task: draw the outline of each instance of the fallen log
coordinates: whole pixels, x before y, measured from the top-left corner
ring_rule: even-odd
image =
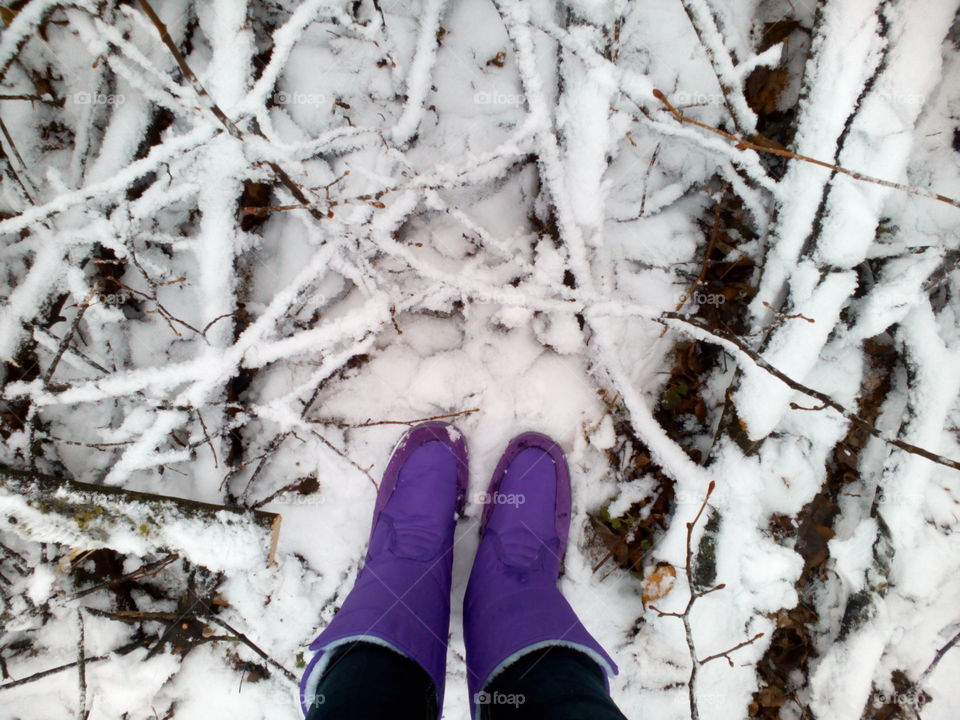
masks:
[[[246,569],[274,562],[281,521],[279,514],[81,482],[60,477],[0,465],[0,528],[34,541],[58,543],[83,550],[109,548],[125,554],[144,555],[160,551],[175,552],[195,563],[216,571]]]

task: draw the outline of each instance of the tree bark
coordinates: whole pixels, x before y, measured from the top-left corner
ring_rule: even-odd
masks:
[[[59,543],[82,549],[110,548],[122,552],[141,555],[162,550],[178,553],[196,563],[214,570],[273,563],[281,521],[279,514],[81,482],[0,465],[0,528],[34,541]]]

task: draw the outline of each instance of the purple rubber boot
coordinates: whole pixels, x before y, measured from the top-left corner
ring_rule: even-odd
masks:
[[[450,604],[454,527],[465,497],[467,484],[467,457],[465,441],[459,431],[447,423],[429,422],[410,429],[395,447],[379,488],[365,562],[352,589],[328,627],[312,642],[309,649],[318,651],[304,670],[300,685],[301,708],[306,715],[331,649],[355,641],[371,642],[393,649],[418,663],[432,679],[437,693],[438,718],[443,705]]]
[[[475,703],[492,678],[521,656],[550,645],[562,646],[585,652],[609,675],[618,673],[614,662],[587,631],[556,586],[567,541],[571,509],[570,476],[562,449],[550,437],[537,433],[524,433],[510,442],[493,475],[482,518],[480,543],[464,598],[464,626],[471,718],[480,717]]]

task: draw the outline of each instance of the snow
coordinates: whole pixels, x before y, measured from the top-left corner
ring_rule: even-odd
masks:
[[[960,197],[955,135],[960,92],[955,3],[944,0],[835,0],[819,8],[762,2],[574,0],[419,2],[152,2],[209,97],[190,85],[138,4],[29,2],[0,34],[0,73],[6,95],[47,93],[58,102],[2,100],[4,172],[0,178],[0,339],[3,463],[112,486],[276,512],[284,517],[274,565],[260,537],[225,511],[215,523],[171,518],[157,534],[76,528],[0,492],[0,514],[24,518],[0,530],[0,612],[11,618],[0,637],[2,717],[76,716],[80,696],[75,668],[6,690],[3,683],[76,660],[80,612],[89,657],[85,703],[94,718],[297,718],[294,683],[243,642],[216,638],[177,655],[169,645],[119,654],[136,626],[96,613],[128,609],[109,588],[81,596],[98,564],[71,548],[113,548],[127,573],[174,551],[179,563],[136,583],[131,600],[140,612],[177,612],[188,585],[217,573],[205,603],[294,675],[309,641],[333,616],[360,569],[379,477],[406,422],[448,414],[468,444],[472,492],[458,526],[445,718],[465,717],[466,675],[460,605],[476,544],[482,492],[506,442],[525,429],[546,432],[564,446],[572,472],[573,519],[561,590],[622,669],[610,689],[627,716],[685,720],[691,659],[682,622],[644,606],[642,576],[663,561],[677,570],[676,583],[656,607],[681,613],[690,595],[685,568],[687,533],[713,481],[709,507],[691,532],[694,550],[712,543],[718,590],[698,598],[690,617],[698,658],[761,638],[700,668],[695,691],[703,720],[742,720],[759,689],[778,623],[796,606],[813,608],[808,663],[791,671],[792,694],[780,717],[861,718],[872,698],[896,696],[891,677],[899,671],[931,696],[924,720],[954,719],[960,710],[951,680],[960,670],[958,649],[924,672],[958,629],[960,472],[887,443],[892,437],[948,458],[960,459],[960,324],[955,207],[803,162],[760,154],[673,116],[652,93],[657,88],[687,117],[736,134],[768,133],[800,154],[924,191]],[[649,519],[664,487],[669,499],[640,561],[629,570],[616,566],[595,529],[596,518]],[[678,349],[691,340],[719,355],[691,385],[704,400],[706,420],[669,416],[663,394],[677,378]],[[735,259],[749,269],[743,279],[723,278],[724,303],[700,304],[688,292],[699,273]],[[750,79],[762,68],[787,70],[776,123],[751,105]],[[757,357],[798,383],[868,417],[881,439],[770,374]],[[826,508],[823,565],[808,573],[801,533]],[[784,19],[801,26],[761,51],[763,33]],[[703,263],[718,202],[724,211],[714,256]],[[282,172],[303,192],[309,211],[277,177]],[[210,108],[214,102],[239,130],[228,132]],[[855,623],[848,612],[863,598],[869,611]]]

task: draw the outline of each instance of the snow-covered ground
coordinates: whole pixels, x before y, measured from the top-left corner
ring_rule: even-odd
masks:
[[[483,492],[501,450],[513,435],[532,428],[553,435],[569,453],[575,510],[561,589],[621,668],[611,692],[627,716],[679,720],[915,718],[949,720],[960,716],[960,649],[937,653],[960,633],[960,234],[960,22],[949,0],[728,1],[318,0],[33,1],[0,7],[0,171],[0,332],[2,465],[90,483],[282,514],[274,563],[252,533],[213,527],[205,538],[188,519],[171,518],[160,543],[105,534],[95,508],[71,534],[18,522],[32,499],[0,489],[0,718],[298,718],[295,682],[309,643],[349,591],[362,558],[379,477],[404,424],[443,415],[465,433],[470,451],[471,493],[457,536],[445,718],[467,717],[460,605],[474,550]],[[739,146],[710,128],[869,176]],[[684,122],[653,94],[656,88],[690,121]]]

